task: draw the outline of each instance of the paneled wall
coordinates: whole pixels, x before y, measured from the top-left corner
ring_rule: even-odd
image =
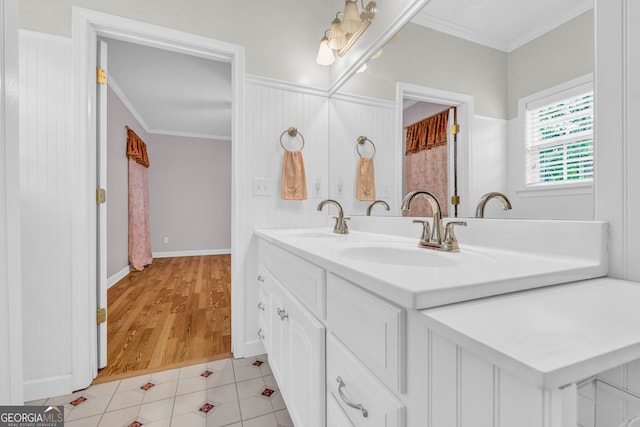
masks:
[[[73,139],[71,40],[27,32],[20,32],[20,178],[22,234],[23,345],[25,400],[67,393],[72,385],[71,324],[71,211],[70,171],[74,168],[71,162],[70,143]]]
[[[395,103],[348,95],[339,95],[331,98],[329,105],[330,134],[329,161],[330,180],[329,185],[329,195],[341,203],[346,215],[364,214],[370,202],[356,200],[356,184],[359,155],[357,151],[357,137],[366,135],[375,145],[376,153],[374,159],[375,182],[377,199],[385,200],[391,206],[391,211],[387,212],[380,206],[374,208],[376,216],[400,213],[398,203],[400,199],[398,181],[401,177],[402,170],[397,170],[399,158],[402,153],[396,148],[398,139],[395,134],[395,124],[396,116]],[[371,156],[372,146],[368,143],[360,147],[360,151],[367,156]],[[336,213],[336,209],[330,206],[331,215]]]
[[[324,91],[314,91],[304,87],[277,82],[256,77],[248,77],[246,83],[245,111],[246,135],[246,173],[244,185],[247,190],[246,211],[237,215],[245,215],[247,231],[247,250],[245,267],[246,281],[244,298],[245,302],[244,337],[247,352],[257,354],[264,350],[257,336],[257,288],[255,284],[257,273],[257,240],[253,235],[253,230],[263,228],[324,226],[328,213],[316,211],[317,204],[328,196],[328,163],[329,119],[328,100]],[[280,191],[283,151],[280,145],[280,135],[290,127],[296,127],[304,137],[305,144],[302,152],[306,170],[308,199],[303,201],[280,200]],[[256,195],[253,190],[256,178],[268,186],[267,195]],[[296,141],[292,140],[290,148],[294,149]],[[320,184],[318,190],[314,183]]]

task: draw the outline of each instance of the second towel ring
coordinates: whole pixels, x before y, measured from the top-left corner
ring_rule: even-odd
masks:
[[[285,147],[282,139],[285,134],[287,134],[291,137],[293,137],[300,136],[301,140],[301,146],[299,150],[301,151],[304,147],[305,142],[303,136],[295,127],[291,127],[281,133],[280,138],[280,144],[284,150],[288,149]]]
[[[371,157],[371,158],[375,157],[376,152],[376,148],[374,142],[369,139],[365,136],[359,136],[357,139],[357,144],[356,149],[360,157],[364,156],[361,154],[360,149],[360,145],[364,145],[364,143],[368,141],[371,145],[373,149],[373,153]]]

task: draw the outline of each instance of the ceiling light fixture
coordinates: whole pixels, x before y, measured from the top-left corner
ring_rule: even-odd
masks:
[[[335,59],[332,54],[332,61],[326,52],[325,43],[331,49],[337,51],[339,57],[343,57],[371,24],[376,14],[376,2],[370,1],[365,8],[363,0],[361,0],[362,9],[361,13],[358,8],[357,0],[345,0],[345,10],[338,12],[332,22],[328,38],[326,32],[321,41],[320,48],[318,52],[317,63],[323,65],[330,65]],[[338,17],[342,13],[342,20]],[[320,55],[321,51],[324,52],[322,56]]]

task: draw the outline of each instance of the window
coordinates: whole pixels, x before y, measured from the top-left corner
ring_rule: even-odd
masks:
[[[525,136],[526,154],[525,186],[530,187],[540,187],[552,185],[563,185],[575,183],[591,183],[593,175],[593,132],[594,118],[593,83],[589,82],[551,93],[537,98],[531,97],[525,102],[526,108]]]

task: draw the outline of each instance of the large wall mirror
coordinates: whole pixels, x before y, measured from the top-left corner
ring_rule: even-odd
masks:
[[[456,107],[460,132],[457,136],[457,162],[453,162],[454,151],[450,141],[440,157],[445,169],[428,166],[431,173],[444,174],[433,180],[446,188],[446,195],[440,196],[449,216],[467,217],[474,216],[479,198],[487,192],[498,191],[508,195],[513,205],[512,211],[503,211],[500,202],[487,203],[485,217],[548,219],[593,219],[593,191],[590,183],[563,187],[525,188],[524,141],[520,100],[592,74],[595,60],[594,43],[594,18],[592,1],[574,0],[563,2],[542,1],[528,6],[518,5],[509,10],[503,1],[495,0],[479,3],[471,0],[431,0],[416,16],[382,47],[382,54],[367,62],[366,70],[352,75],[332,97],[330,111],[330,197],[340,200],[349,215],[365,215],[370,202],[356,199],[358,153],[357,136],[366,136],[375,143],[376,199],[384,200],[390,207],[389,212],[377,205],[370,212],[374,215],[403,215],[399,208],[402,197],[409,188],[406,182],[426,173],[406,165],[404,140],[405,127],[451,107]],[[503,38],[488,36],[487,26],[504,26],[498,33],[506,34]],[[538,23],[522,33],[513,27],[529,25],[530,20]],[[461,198],[458,207],[452,204],[451,196],[457,194]],[[361,103],[353,102],[353,95],[361,97]],[[496,14],[498,21],[490,20]]]

